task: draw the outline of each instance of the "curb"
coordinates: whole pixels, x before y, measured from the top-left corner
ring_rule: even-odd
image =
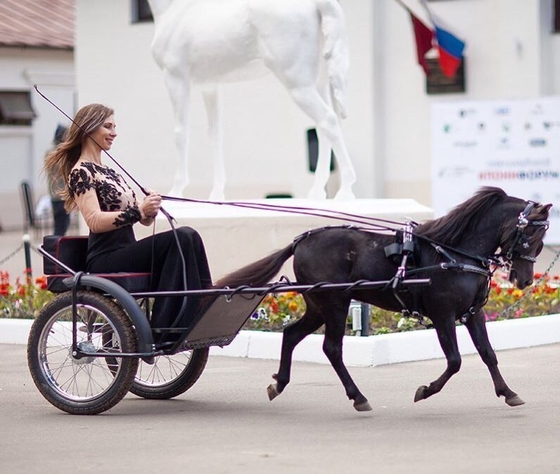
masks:
[[[345,336],[344,341],[344,358],[346,366],[364,367],[432,359],[444,358],[434,329],[407,332],[364,337]],[[544,345],[560,342],[560,314],[491,322],[486,325],[491,344],[496,351]],[[278,360],[280,354],[282,333],[251,331],[241,331],[231,344],[223,348],[211,347],[210,355],[221,356]],[[0,344],[26,344],[32,320],[10,319],[0,319]],[[330,364],[322,351],[323,335],[312,334],[302,341],[294,351],[293,360],[297,361]],[[456,331],[461,355],[475,354],[476,350],[465,327],[460,325]]]

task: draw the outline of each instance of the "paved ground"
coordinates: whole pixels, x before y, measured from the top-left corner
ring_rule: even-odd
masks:
[[[527,403],[513,409],[494,396],[487,371],[477,356],[465,357],[461,372],[453,378],[443,392],[426,401],[414,404],[412,398],[417,386],[433,380],[444,369],[442,360],[368,368],[352,368],[350,372],[373,406],[372,412],[358,413],[353,410],[331,368],[327,366],[302,363],[294,364],[292,384],[273,403],[267,400],[265,389],[278,365],[273,361],[212,357],[203,376],[191,390],[172,401],[147,401],[130,395],[109,412],[93,417],[66,415],[48,404],[37,391],[27,371],[24,346],[0,345],[0,473],[157,473],[162,472],[270,474],[279,473],[416,473],[467,473],[550,474],[560,472],[559,434],[560,430],[560,374],[558,367],[560,348],[559,344],[535,348],[498,353],[503,376]]]

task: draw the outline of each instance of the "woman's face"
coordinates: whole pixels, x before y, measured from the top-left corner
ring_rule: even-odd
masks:
[[[100,126],[91,134],[91,138],[104,150],[106,151],[110,150],[113,142],[117,135],[116,130],[116,126],[114,118],[114,115],[112,115],[106,119],[101,126]]]

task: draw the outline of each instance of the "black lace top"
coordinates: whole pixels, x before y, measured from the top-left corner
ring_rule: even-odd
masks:
[[[116,249],[124,247],[136,240],[132,226],[136,222],[140,221],[141,217],[135,193],[115,170],[108,167],[95,164],[91,162],[83,162],[79,167],[72,170],[69,177],[69,195],[74,198],[92,189],[95,190],[101,211],[123,211],[118,214],[113,223],[115,230],[98,233],[90,232],[89,239],[87,260],[88,264],[97,256]]]

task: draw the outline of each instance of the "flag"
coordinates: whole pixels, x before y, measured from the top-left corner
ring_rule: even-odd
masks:
[[[450,78],[454,77],[458,69],[462,62],[465,43],[440,25],[442,22],[433,15],[426,4],[425,0],[420,0],[420,2],[426,11],[435,29],[435,33],[439,54],[439,64],[443,74]]]
[[[417,59],[422,68],[427,75],[429,71],[427,62],[425,56],[428,51],[432,48],[432,43],[434,36],[434,32],[409,11],[413,25],[414,32],[416,43]]]
[[[463,59],[463,52],[466,44],[461,40],[446,30],[436,25],[435,25],[437,44],[438,44],[439,58],[439,64],[442,71],[447,77],[454,77]]]

